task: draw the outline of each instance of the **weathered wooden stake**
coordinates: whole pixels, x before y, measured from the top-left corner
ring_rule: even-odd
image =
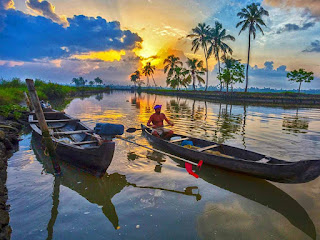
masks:
[[[25,100],[28,107],[30,111],[33,111],[33,107],[26,92],[24,92]]]
[[[45,120],[44,114],[40,104],[38,96],[34,85],[34,81],[31,79],[26,79],[26,82],[28,89],[30,97],[37,119],[38,119],[40,128],[42,132],[42,138],[48,152],[54,168],[56,174],[60,174],[61,170],[59,165],[57,161],[57,157],[52,139],[51,139],[49,131],[47,124]]]

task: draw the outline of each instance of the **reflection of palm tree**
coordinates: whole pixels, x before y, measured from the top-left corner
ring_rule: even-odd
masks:
[[[217,130],[215,135],[214,137],[214,141],[221,143],[222,143],[229,139],[234,138],[233,135],[238,132],[241,126],[242,119],[242,115],[240,114],[234,115],[236,114],[232,114],[232,105],[230,106],[230,110],[228,110],[228,105],[226,105],[226,108],[221,111],[219,111],[218,117],[216,121]]]
[[[247,115],[247,106],[245,105],[243,105],[244,109],[243,119],[242,126],[242,131],[241,136],[242,134],[242,140],[244,148],[245,149],[246,149],[245,134],[246,119]]]
[[[249,37],[248,42],[249,40],[248,49],[248,54],[246,72],[246,81],[245,92],[247,92],[248,84],[248,75],[249,65],[250,55],[251,39],[251,35],[253,35],[253,39],[255,39],[256,35],[256,27],[263,35],[264,33],[261,26],[260,25],[266,26],[266,25],[262,19],[263,16],[269,16],[269,13],[262,7],[255,3],[251,3],[253,4],[247,6],[247,7],[242,9],[237,15],[238,16],[242,19],[239,23],[237,23],[236,27],[242,26],[241,31],[240,29],[239,36],[243,30],[249,29]]]
[[[308,130],[308,126],[309,126],[308,120],[303,119],[298,116],[298,108],[294,117],[284,117],[283,121],[282,126],[285,131],[297,133],[305,133],[307,132],[302,130]]]

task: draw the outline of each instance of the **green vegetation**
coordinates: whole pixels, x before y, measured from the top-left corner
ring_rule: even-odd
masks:
[[[236,26],[237,27],[242,26],[241,31],[240,29],[239,36],[243,30],[249,29],[248,46],[248,54],[246,72],[246,81],[245,92],[247,92],[248,84],[248,77],[249,63],[250,57],[251,39],[251,35],[253,35],[253,39],[255,39],[256,35],[256,29],[258,29],[264,36],[264,33],[261,26],[259,25],[262,25],[266,27],[266,25],[262,19],[263,16],[269,16],[269,13],[262,7],[259,4],[253,3],[252,4],[247,6],[247,7],[242,9],[237,15],[238,16],[243,20],[239,22]]]
[[[200,62],[198,59],[194,58],[192,59],[188,58],[186,63],[189,69],[186,69],[187,82],[191,82],[191,77],[192,79],[193,85],[193,89],[196,90],[195,83],[197,78],[199,84],[204,84],[205,82],[203,78],[200,76],[205,74],[206,69],[203,68],[203,63],[202,59]]]
[[[229,87],[230,84],[233,91],[233,84],[238,83],[242,83],[244,79],[244,65],[243,65],[238,61],[229,56],[225,56],[224,55],[223,60],[225,64],[225,69],[224,67],[223,72],[218,75],[218,79],[226,85],[227,91],[228,93]]]
[[[301,86],[302,82],[310,83],[314,78],[313,76],[313,72],[308,72],[303,69],[298,69],[300,70],[294,70],[288,73],[287,72],[287,77],[289,81],[299,82],[299,87],[298,92],[300,93]]]
[[[5,116],[11,113],[15,117],[19,117],[18,112],[22,112],[18,104],[24,101],[24,92],[28,92],[26,84],[18,78],[14,78],[10,81],[2,79],[0,81],[0,115]],[[48,100],[63,99],[68,96],[74,95],[79,92],[94,91],[101,91],[105,89],[104,87],[85,87],[82,83],[77,85],[82,87],[68,86],[62,85],[55,83],[41,81],[43,80],[35,79],[35,86],[40,100]],[[81,76],[79,79],[85,81]],[[74,82],[75,77],[72,81]]]
[[[208,55],[210,56],[213,52],[215,57],[218,62],[218,75],[220,75],[221,71],[220,62],[220,58],[219,53],[221,52],[225,55],[229,52],[232,56],[233,51],[230,46],[223,41],[228,40],[235,41],[235,38],[231,35],[227,35],[226,33],[226,29],[223,29],[223,27],[221,23],[217,21],[215,23],[215,27],[211,28],[209,33],[209,37],[211,44]],[[220,79],[220,91],[222,91],[222,83]]]
[[[140,89],[141,87],[141,85],[144,84],[143,80],[141,80],[141,74],[139,70],[136,71],[132,74],[130,75],[130,79],[134,84],[135,88],[136,86],[137,83]]]
[[[16,104],[11,104],[13,105],[0,105],[0,115],[6,117],[10,117],[10,116],[15,119],[19,119],[21,117],[22,113],[22,112],[27,111],[27,108]]]

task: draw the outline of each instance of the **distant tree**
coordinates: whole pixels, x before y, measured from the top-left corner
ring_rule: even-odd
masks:
[[[97,76],[94,80],[98,86],[99,85],[100,85],[104,82],[98,77]]]
[[[201,47],[203,48],[206,64],[206,84],[205,91],[207,91],[208,85],[208,57],[209,59],[208,50],[208,45],[210,42],[210,36],[209,38],[210,32],[210,27],[204,23],[199,23],[196,27],[192,29],[192,34],[187,35],[187,37],[192,38],[193,38],[191,51],[192,50],[195,54],[199,49]]]
[[[134,73],[130,75],[130,81],[133,82],[135,87],[136,87],[137,79],[138,81],[138,75],[137,77],[136,73]]]
[[[249,35],[248,54],[246,72],[246,81],[245,92],[247,92],[248,84],[248,75],[249,65],[250,55],[251,39],[251,35],[253,35],[253,39],[255,39],[256,35],[256,27],[264,36],[264,33],[261,26],[260,25],[266,26],[266,25],[262,19],[263,16],[269,16],[269,13],[264,8],[259,5],[261,4],[253,3],[251,5],[247,5],[247,7],[242,9],[241,10],[237,15],[240,19],[244,19],[237,23],[236,27],[242,26],[240,31],[239,36],[243,30],[249,29]]]
[[[168,77],[166,81],[168,87],[169,85],[171,88],[180,90],[180,86],[185,86],[185,88],[188,84],[188,81],[185,77],[187,73],[186,70],[186,69],[177,66],[177,67],[174,68],[174,71],[170,78]],[[190,80],[189,85],[191,82]]]
[[[86,82],[87,84],[87,80],[86,80],[82,77],[78,77],[80,78],[74,78],[72,79],[72,83],[74,83],[77,87],[84,86],[85,86]]]
[[[193,89],[196,90],[195,83],[197,78],[199,84],[203,83],[204,85],[205,81],[201,76],[201,75],[205,75],[206,68],[203,68],[203,63],[202,59],[200,62],[198,59],[194,58],[192,59],[188,58],[186,63],[189,69],[186,69],[186,73],[187,77],[186,76],[186,81],[191,83],[191,79],[192,79],[193,85]]]
[[[179,67],[178,66],[182,67],[183,63],[181,62],[179,57],[175,57],[174,55],[170,55],[165,59],[163,63],[164,65],[164,73],[167,73],[167,77],[169,77],[169,78],[173,75],[175,67]]]
[[[95,83],[91,80],[90,82],[89,80],[89,85],[92,87],[94,84]]]
[[[210,28],[209,35],[209,39],[211,46],[210,46],[208,51],[208,55],[214,54],[215,57],[218,62],[218,73],[219,75],[221,71],[220,62],[220,58],[219,54],[222,50],[223,54],[229,53],[232,54],[233,51],[230,46],[223,41],[228,40],[235,41],[235,39],[232,35],[226,34],[226,29],[223,29],[222,25],[220,22],[216,21],[214,27]],[[220,92],[222,89],[222,84],[220,81]]]
[[[146,65],[143,69],[143,75],[144,73],[147,78],[147,86],[150,86],[149,81],[149,76],[153,76],[152,77],[155,87],[157,86],[154,79],[153,75],[154,73],[155,68],[156,70],[155,66],[151,65],[150,61],[149,63],[148,61]]]
[[[223,71],[218,75],[218,79],[222,82],[224,82],[226,86],[228,93],[229,87],[230,84],[231,86],[233,91],[233,84],[238,83],[242,83],[244,80],[244,66],[237,60],[236,60],[229,56],[224,56],[223,59],[225,66],[223,69]]]
[[[303,69],[298,69],[300,70],[294,70],[288,73],[287,72],[287,77],[289,81],[299,82],[299,87],[298,92],[300,93],[301,86],[302,82],[310,83],[314,78],[313,74],[315,73],[311,72],[308,72]]]

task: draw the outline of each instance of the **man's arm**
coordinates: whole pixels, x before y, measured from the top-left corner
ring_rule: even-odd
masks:
[[[169,120],[167,118],[165,114],[162,115],[164,115],[164,119],[169,125],[174,126],[174,124]]]
[[[151,123],[153,119],[153,115],[151,115],[147,123],[147,127],[148,125],[149,127],[153,125]]]

